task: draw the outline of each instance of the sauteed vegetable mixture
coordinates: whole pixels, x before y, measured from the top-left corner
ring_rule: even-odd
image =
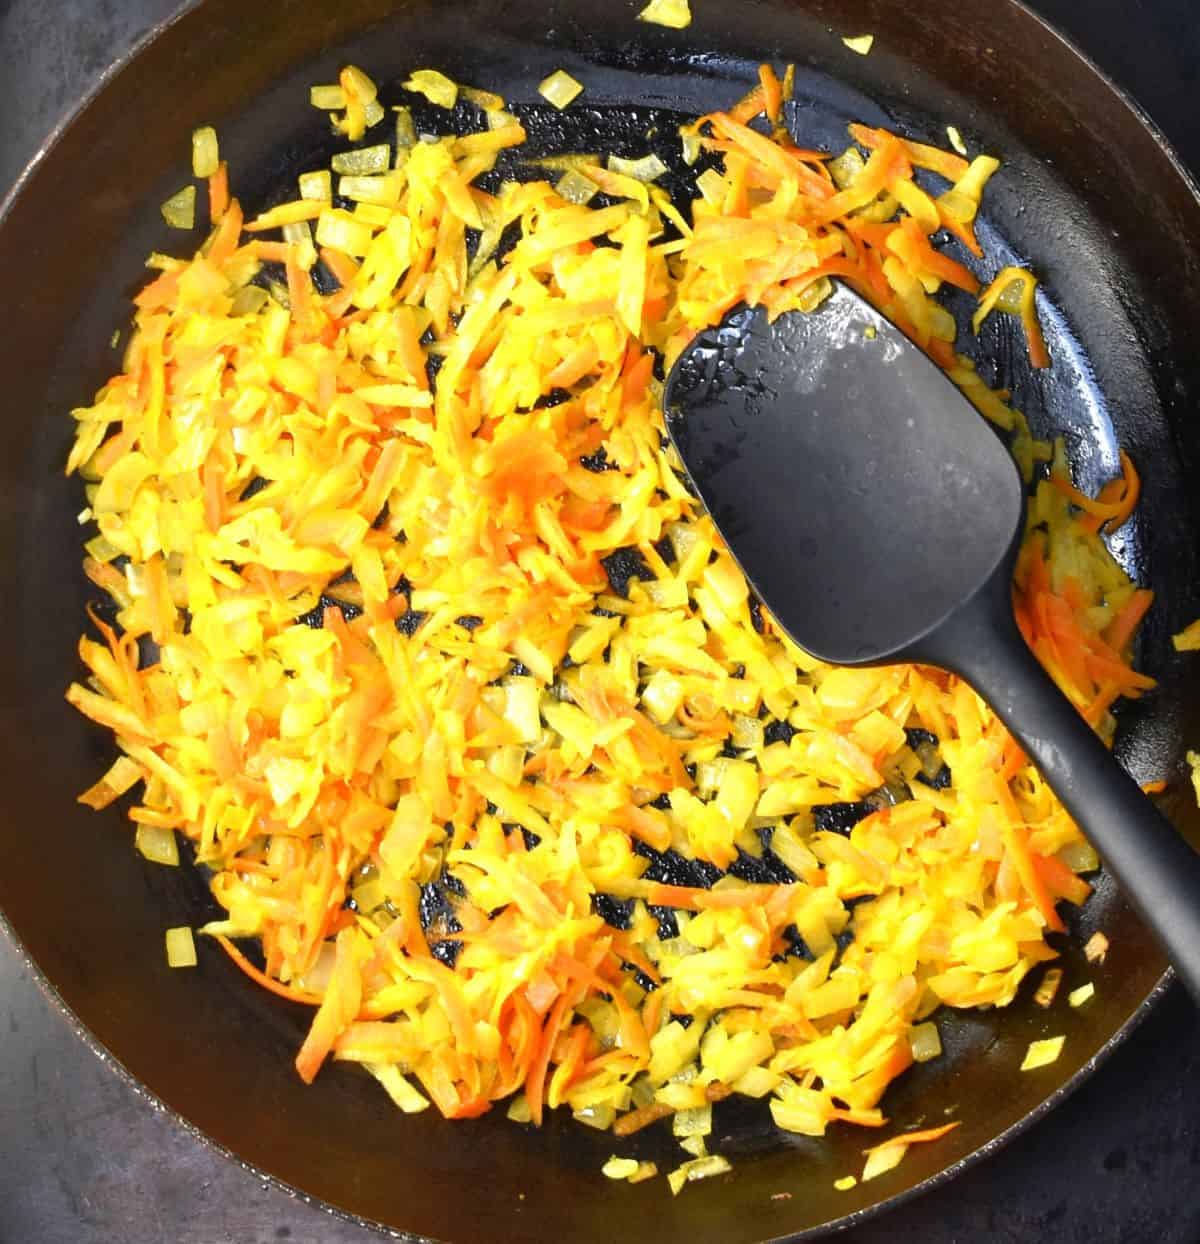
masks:
[[[938,1057],[937,1009],[1008,1004],[1029,972],[1055,956],[1044,935],[1064,927],[1056,904],[1084,902],[1097,857],[997,719],[963,681],[928,667],[842,670],[817,663],[790,643],[760,606],[685,483],[662,429],[661,376],[693,334],[742,301],[781,311],[818,306],[834,277],[848,282],[912,336],[1008,436],[1033,496],[1014,589],[1024,636],[1082,714],[1110,738],[1113,702],[1154,685],[1130,666],[1131,643],[1152,596],[1131,583],[1101,538],[1129,518],[1139,489],[1132,462],[1093,499],[1072,486],[1062,445],[1047,445],[956,348],[957,325],[939,295],[1021,319],[1033,363],[1048,365],[1029,271],[989,272],[973,224],[995,159],[959,155],[856,124],[842,153],[804,150],[782,124],[792,82],[767,66],[746,98],[681,128],[678,172],[695,174],[691,202],[659,187],[664,163],[580,153],[529,163],[520,109],[425,69],[405,87],[473,122],[460,137],[418,134],[410,108],[384,109],[372,79],[354,66],[312,93],[347,140],[332,169],[306,172],[292,198],[245,220],[211,130],[198,131],[193,155],[208,196],[174,196],[174,224],[208,212],[212,233],[191,259],[153,255],[121,371],[81,410],[68,468],[86,481],[86,574],[105,596],[78,651],[90,674],[68,699],[114,735],[121,757],[82,799],[98,809],[127,794],[142,854],[174,865],[182,835],[225,914],[203,928],[260,985],[313,1010],[295,1066],[309,1082],[333,1059],[362,1063],[402,1109],[470,1118],[495,1106],[536,1125],[554,1108],[623,1136],[666,1116],[704,1174],[713,1103],[735,1093],[763,1099],[779,1128],[819,1137],[833,1121],[881,1127],[884,1089],[914,1061]]]

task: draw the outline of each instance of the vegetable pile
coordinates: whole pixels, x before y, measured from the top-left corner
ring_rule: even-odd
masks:
[[[86,480],[86,575],[108,598],[78,650],[91,676],[68,699],[113,734],[122,755],[83,800],[99,809],[139,786],[129,810],[144,855],[172,864],[185,837],[226,916],[204,928],[263,987],[314,1009],[296,1068],[310,1082],[330,1058],[363,1063],[401,1108],[469,1118],[507,1100],[510,1117],[539,1124],[551,1108],[624,1135],[667,1115],[705,1172],[713,1103],[734,1093],[765,1099],[779,1128],[819,1136],[835,1119],[879,1128],[884,1089],[914,1061],[940,1052],[929,1018],[942,1006],[1006,1005],[1032,968],[1054,957],[1044,935],[1063,926],[1055,904],[1084,902],[1096,856],[999,722],[963,681],[928,667],[845,670],[815,663],[764,612],[685,483],[663,432],[660,377],[692,336],[743,300],[778,313],[817,306],[838,276],[913,336],[1011,440],[1033,496],[1014,592],[1025,637],[1089,721],[1111,736],[1113,702],[1153,685],[1130,667],[1130,647],[1151,595],[1132,586],[1101,537],[1130,516],[1138,490],[1132,464],[1094,500],[1073,488],[1062,448],[1035,441],[1024,418],[955,350],[955,321],[936,296],[946,285],[976,296],[983,259],[972,225],[995,160],[958,155],[861,126],[840,155],[798,149],[781,122],[790,84],[766,67],[747,98],[680,131],[685,162],[706,164],[690,206],[655,184],[661,163],[568,156],[548,179],[478,182],[527,137],[505,102],[423,69],[406,84],[436,102],[477,107],[478,133],[418,137],[407,109],[387,113],[360,69],[313,93],[352,143],[392,116],[397,129],[302,177],[298,195],[245,222],[210,130],[195,142],[213,231],[190,260],[154,255],[121,372],[82,410],[68,467]],[[1022,317],[1035,364],[1047,364],[1027,271],[1002,272],[978,308]],[[933,245],[947,230],[966,263]]]

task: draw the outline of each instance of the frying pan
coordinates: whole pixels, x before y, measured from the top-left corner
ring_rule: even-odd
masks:
[[[597,1173],[614,1141],[563,1119],[524,1133],[495,1113],[471,1124],[400,1116],[356,1068],[332,1068],[305,1090],[290,1069],[305,1017],[246,983],[214,948],[203,945],[195,972],[171,972],[162,960],[161,928],[206,919],[213,907],[198,873],[154,868],[133,853],[120,815],[97,819],[72,801],[104,766],[109,744],[62,704],[87,591],[78,566],[77,497],[60,475],[71,426],[63,413],[102,383],[116,363],[107,346],[149,250],[169,245],[155,206],[186,179],[187,136],[197,123],[217,123],[241,196],[254,211],[283,196],[294,172],[329,155],[323,120],[306,107],[306,87],[353,59],[386,84],[425,64],[533,104],[535,83],[559,66],[585,81],[588,93],[565,115],[531,112],[533,140],[541,148],[644,151],[646,129],[736,98],[759,58],[796,61],[799,87],[790,121],[808,144],[841,144],[847,119],[887,122],[936,142],[950,120],[972,146],[1004,157],[982,224],[990,259],[1026,258],[1044,275],[1053,371],[1031,376],[1018,341],[992,327],[979,347],[1042,435],[1065,434],[1081,486],[1092,489],[1113,470],[1118,441],[1142,464],[1146,482],[1140,517],[1116,550],[1158,594],[1142,657],[1161,689],[1123,714],[1119,753],[1139,778],[1169,777],[1164,808],[1188,834],[1200,829],[1179,762],[1187,741],[1200,741],[1200,670],[1172,653],[1168,635],[1197,615],[1197,509],[1186,485],[1200,457],[1200,433],[1188,420],[1200,397],[1200,362],[1187,346],[1200,304],[1192,239],[1200,235],[1200,206],[1190,182],[1143,118],[1077,54],[1012,0],[958,0],[948,21],[943,5],[872,0],[696,1],[696,21],[682,33],[635,24],[636,4],[597,6],[581,0],[455,4],[345,0],[335,9],[295,0],[264,6],[209,0],[167,27],[111,78],[29,173],[0,218],[0,272],[23,299],[0,336],[8,424],[0,522],[3,717],[10,745],[0,757],[0,908],[59,999],[134,1078],[217,1144],[279,1180],[366,1220],[445,1240],[608,1239],[621,1233],[735,1241],[798,1237],[871,1210],[948,1174],[1047,1107],[1126,1031],[1163,987],[1163,957],[1104,878],[1062,949],[1068,984],[1096,978],[1098,998],[1080,1011],[1038,1009],[1026,990],[1006,1011],[946,1016],[944,1059],[912,1070],[885,1099],[895,1127],[962,1118],[962,1126],[936,1146],[917,1147],[896,1171],[842,1194],[832,1180],[860,1166],[863,1134],[837,1131],[822,1141],[777,1135],[754,1108],[717,1111],[716,1144],[736,1170],[669,1199],[661,1182],[615,1187]],[[1016,1072],[1029,1040],[1058,1032],[1069,1038],[1058,1064],[1034,1075]],[[630,1148],[669,1167],[679,1159],[673,1140],[651,1130]],[[1097,927],[1112,941],[1103,969],[1083,965],[1077,946]],[[877,37],[870,57],[855,57],[836,36],[870,31]]]

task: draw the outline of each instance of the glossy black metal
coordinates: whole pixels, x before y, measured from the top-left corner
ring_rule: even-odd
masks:
[[[1145,656],[1164,689],[1126,718],[1125,751],[1139,777],[1171,775],[1168,810],[1188,820],[1179,763],[1183,740],[1200,736],[1196,672],[1171,654],[1168,633],[1196,616],[1196,513],[1185,481],[1200,458],[1200,439],[1188,417],[1200,398],[1200,366],[1188,345],[1198,315],[1200,210],[1189,183],[1136,111],[1070,48],[1015,3],[959,0],[948,23],[943,5],[841,0],[695,5],[696,22],[682,34],[634,24],[632,7],[575,2],[434,4],[346,0],[338,6],[206,0],[115,73],[28,174],[0,220],[0,267],[15,308],[0,339],[7,437],[0,473],[0,571],[4,576],[0,711],[12,727],[1,760],[0,908],[67,1006],[135,1078],[213,1141],[281,1181],[362,1217],[448,1240],[606,1239],[623,1234],[738,1241],[802,1235],[912,1193],[1023,1126],[1094,1065],[1157,989],[1164,962],[1130,911],[1104,882],[1078,921],[1083,936],[1102,924],[1114,946],[1099,977],[1101,1003],[1052,1022],[1070,1029],[1063,1059],[1039,1077],[1014,1073],[1028,1040],[1050,1034],[1048,1016],[1023,996],[1005,1015],[959,1015],[946,1022],[947,1059],[908,1076],[888,1099],[897,1126],[954,1107],[964,1125],[941,1145],[913,1151],[897,1171],[843,1195],[831,1183],[861,1161],[861,1136],[836,1134],[823,1143],[781,1139],[762,1125],[760,1112],[718,1116],[718,1143],[736,1159],[736,1173],[667,1199],[658,1184],[613,1188],[596,1173],[612,1144],[565,1121],[523,1136],[498,1117],[467,1125],[397,1116],[364,1078],[338,1068],[303,1090],[289,1066],[305,1018],[247,985],[208,947],[195,973],[169,973],[162,962],[161,927],[196,920],[211,908],[199,877],[156,871],[135,857],[119,815],[97,819],[72,803],[105,763],[107,748],[61,701],[86,592],[77,565],[76,496],[60,480],[70,409],[114,367],[107,345],[147,252],[168,244],[155,206],[187,178],[187,134],[196,123],[216,122],[251,210],[281,192],[298,165],[328,153],[322,119],[305,105],[305,88],[350,58],[370,67],[389,89],[413,67],[432,63],[531,105],[539,77],[562,65],[588,84],[579,110],[541,118],[545,146],[600,144],[634,155],[658,110],[695,112],[737,96],[762,56],[798,61],[801,97],[789,118],[797,131],[833,145],[852,116],[895,123],[936,141],[951,117],[969,143],[1004,155],[1007,171],[993,186],[985,236],[993,262],[1010,247],[1036,263],[1077,351],[1049,377],[1029,377],[1014,344],[993,332],[982,342],[1041,430],[1062,429],[1087,487],[1113,466],[1108,419],[1148,471],[1143,521],[1126,551],[1161,595]],[[873,30],[877,49],[864,59],[841,47],[838,31]],[[647,1135],[634,1148],[669,1165],[678,1151],[667,1140]],[[1069,981],[1087,974],[1073,943],[1064,954]]]
[[[691,481],[756,592],[797,644],[822,660],[846,666],[913,660],[961,673],[985,697],[1035,762],[1169,954],[1176,972],[1200,999],[1200,858],[1132,781],[1029,652],[1013,618],[1011,580],[1025,521],[1024,488],[1013,458],[995,431],[927,355],[850,288],[839,283],[817,310],[783,315],[771,323],[763,310],[736,309],[719,325],[698,334],[676,361],[665,387],[667,426]],[[787,550],[779,549],[780,530],[795,532]]]

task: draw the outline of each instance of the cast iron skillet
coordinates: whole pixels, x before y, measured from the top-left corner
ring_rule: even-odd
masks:
[[[247,983],[213,946],[201,945],[197,970],[172,973],[163,962],[162,928],[204,919],[213,908],[198,874],[142,863],[118,812],[99,818],[73,801],[106,765],[110,745],[62,702],[88,591],[78,566],[77,492],[60,477],[71,428],[65,414],[108,377],[117,360],[109,345],[149,251],[182,243],[163,229],[156,205],[186,180],[189,130],[217,123],[238,190],[252,212],[285,195],[299,169],[320,166],[332,150],[322,117],[306,106],[307,87],[353,59],[388,87],[423,64],[537,106],[536,82],[561,65],[585,82],[588,92],[563,116],[534,105],[527,115],[538,148],[645,152],[647,127],[659,124],[659,154],[673,154],[673,112],[696,113],[734,100],[761,58],[797,62],[797,100],[788,118],[806,145],[843,146],[845,121],[886,122],[936,142],[953,121],[971,147],[1003,156],[982,223],[990,270],[1010,256],[1032,261],[1045,278],[1045,317],[1055,368],[1031,376],[1018,340],[992,327],[979,344],[988,378],[1004,378],[1040,433],[1066,435],[1081,485],[1090,489],[1114,470],[1116,442],[1131,450],[1146,478],[1140,517],[1118,540],[1118,553],[1158,593],[1142,660],[1163,686],[1124,716],[1120,752],[1139,778],[1169,777],[1164,808],[1186,832],[1200,829],[1180,763],[1187,742],[1200,743],[1200,666],[1173,655],[1168,635],[1197,615],[1198,511],[1186,483],[1200,462],[1200,360],[1189,337],[1200,318],[1200,202],[1185,174],[1145,119],[1083,58],[1014,0],[756,0],[695,0],[695,23],[681,33],[635,23],[638,2],[343,0],[337,5],[204,0],[121,65],[30,170],[0,216],[0,270],[14,308],[0,333],[7,450],[0,461],[1,711],[8,744],[0,756],[0,908],[58,1000],[131,1077],[220,1147],[289,1186],[367,1221],[446,1240],[606,1240],[653,1231],[662,1240],[803,1238],[942,1180],[1046,1111],[1129,1031],[1164,987],[1164,958],[1105,879],[1062,948],[1067,986],[1095,978],[1098,997],[1082,1010],[1036,1008],[1027,989],[1007,1011],[946,1017],[944,1059],[912,1070],[885,1099],[895,1128],[959,1118],[963,1126],[937,1145],[916,1147],[896,1171],[842,1194],[833,1179],[861,1167],[862,1132],[836,1129],[823,1141],[777,1135],[757,1108],[718,1110],[715,1146],[734,1160],[735,1172],[670,1197],[661,1181],[618,1187],[598,1174],[614,1140],[555,1117],[540,1131],[518,1131],[498,1112],[470,1124],[399,1115],[357,1068],[330,1067],[306,1090],[291,1070],[304,1016]],[[1034,1074],[1016,1072],[1028,1041],[1059,1031],[1069,1038],[1059,1062]],[[671,1167],[681,1155],[670,1139],[652,1130],[619,1147]],[[1112,943],[1103,969],[1084,964],[1077,946],[1098,927]],[[870,57],[848,52],[838,35],[875,33]]]

